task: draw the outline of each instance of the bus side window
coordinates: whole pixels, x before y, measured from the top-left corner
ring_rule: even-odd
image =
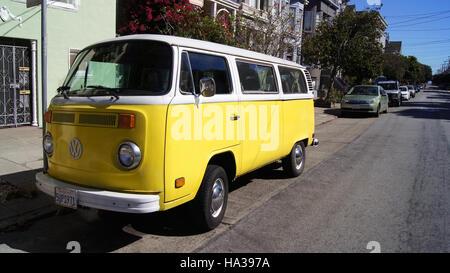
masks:
[[[222,57],[198,53],[189,52],[188,58],[190,65],[192,73],[192,77],[194,84],[196,93],[199,93],[200,91],[199,83],[201,78],[209,77],[214,79],[216,86],[216,94],[231,94],[232,90],[231,83],[231,79],[228,66],[226,59]]]
[[[308,89],[306,84],[305,79],[301,70],[293,69],[291,68],[279,67],[279,71],[281,76],[283,89],[283,93],[288,94],[292,94],[307,93]]]
[[[194,89],[193,79],[190,67],[189,58],[187,53],[183,51],[182,56],[181,63],[180,88],[183,93],[193,94]]]
[[[256,92],[268,92],[272,93],[277,92],[277,87],[275,83],[275,78],[273,68],[270,66],[261,65],[250,63],[243,62],[237,61],[237,65],[241,86],[243,92],[249,92],[247,93]]]

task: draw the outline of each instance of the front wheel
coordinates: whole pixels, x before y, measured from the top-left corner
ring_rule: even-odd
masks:
[[[208,231],[217,227],[223,219],[227,205],[228,193],[228,178],[226,172],[221,166],[215,165],[209,165],[206,170],[201,186],[194,202],[193,212],[196,217],[197,223],[202,230]]]
[[[292,177],[296,177],[300,175],[303,171],[305,166],[306,154],[305,146],[303,142],[301,141],[296,143],[292,149],[290,154],[284,158],[282,160],[283,169],[288,176]]]

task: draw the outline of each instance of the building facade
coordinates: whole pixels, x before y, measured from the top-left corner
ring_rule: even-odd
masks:
[[[317,27],[324,21],[329,20],[335,17],[341,10],[345,8],[345,3],[340,0],[309,0],[304,9],[303,35],[315,35]],[[311,75],[313,87],[316,90],[320,90],[326,85],[330,78],[328,71],[314,68],[309,69]]]
[[[0,0],[0,123],[0,128],[22,125],[42,125],[42,119],[41,60],[41,5],[27,8],[26,0]],[[49,102],[56,93],[57,88],[62,85],[70,66],[79,50],[98,41],[115,37],[116,33],[116,0],[57,0],[48,2],[47,17],[47,58],[48,62],[47,97]]]
[[[393,54],[402,55],[402,42],[400,41],[389,41],[389,40],[386,42],[385,53],[389,54]]]
[[[278,12],[285,12],[289,13],[290,23],[300,37],[302,36],[304,8],[308,0],[192,0],[189,2],[203,8],[210,16],[215,17],[221,16],[224,13],[235,16],[239,13],[241,13],[245,16],[260,14],[260,10],[268,12],[273,8],[278,8]],[[301,37],[292,39],[292,46],[284,54],[283,58],[291,60],[295,62],[300,63],[301,58],[299,57],[301,53]],[[281,11],[284,5],[285,10]]]

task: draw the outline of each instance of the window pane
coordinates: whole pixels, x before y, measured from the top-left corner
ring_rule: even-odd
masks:
[[[279,69],[281,77],[282,85],[283,89],[283,93],[287,94],[302,93],[307,93],[307,91],[306,82],[302,72],[299,70],[289,68],[285,68],[281,67]]]
[[[313,19],[313,15],[312,11],[305,11],[304,14],[304,30],[307,31],[312,31]]]
[[[182,53],[181,67],[180,84],[180,88],[183,92],[192,93],[194,91],[190,68],[189,61],[187,53]]]
[[[172,63],[172,51],[170,47],[164,43],[149,41],[126,41],[101,44],[87,50],[80,58],[66,82],[68,87],[70,87],[71,95],[89,96],[96,95],[101,95],[99,88],[90,88],[87,86],[101,86],[109,88],[120,88],[119,95],[157,95],[167,92],[170,86]]]
[[[200,86],[199,88],[200,79],[207,77],[214,79],[216,86],[216,94],[230,94],[232,90],[231,87],[228,67],[225,59],[222,57],[190,52],[189,55],[189,59],[191,66],[195,87],[196,92],[200,94]]]
[[[238,69],[241,85],[242,90],[245,91],[273,92],[278,92],[275,84],[275,79],[272,67],[259,65],[255,64],[241,62],[237,62]]]

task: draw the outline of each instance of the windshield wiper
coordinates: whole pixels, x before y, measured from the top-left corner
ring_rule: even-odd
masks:
[[[66,99],[69,99],[69,97],[67,93],[67,90],[70,90],[70,87],[68,86],[60,86],[57,90],[58,93],[64,95],[62,96]]]
[[[86,86],[86,88],[90,88],[101,89],[106,90],[109,95],[113,96],[118,100],[120,98],[118,92],[117,93],[118,88],[112,88],[100,85],[88,85],[90,86]]]

